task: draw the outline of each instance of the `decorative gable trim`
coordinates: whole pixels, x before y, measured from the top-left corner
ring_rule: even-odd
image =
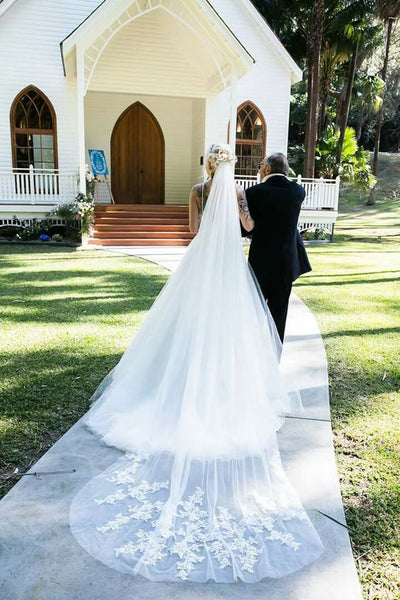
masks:
[[[6,12],[8,8],[9,8],[13,5],[16,0],[0,0],[0,16]]]

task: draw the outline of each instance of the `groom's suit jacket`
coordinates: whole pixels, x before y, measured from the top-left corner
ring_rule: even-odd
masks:
[[[297,229],[297,224],[302,202],[305,196],[305,191],[303,187],[281,175],[272,175],[264,182],[247,189],[246,196],[250,213],[255,222],[255,226],[251,233],[252,237],[249,254],[249,261],[262,288],[265,280],[270,284],[284,280],[291,283],[304,273],[309,272],[311,268],[302,239]]]

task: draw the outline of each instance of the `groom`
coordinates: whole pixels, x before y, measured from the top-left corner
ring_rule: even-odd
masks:
[[[293,281],[311,269],[303,243],[297,229],[298,218],[305,193],[304,187],[287,179],[289,168],[286,156],[281,153],[274,153],[261,161],[259,172],[261,183],[245,190],[250,213],[255,223],[249,253],[249,262],[252,267],[277,328],[280,339],[283,343],[289,300]]]

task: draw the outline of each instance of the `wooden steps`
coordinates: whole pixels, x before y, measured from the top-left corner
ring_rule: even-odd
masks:
[[[187,246],[194,236],[189,230],[188,222],[189,216],[188,206],[180,205],[134,205],[120,204],[118,205],[95,205],[93,232],[89,240],[89,245],[112,246],[144,246],[148,245],[163,246]]]

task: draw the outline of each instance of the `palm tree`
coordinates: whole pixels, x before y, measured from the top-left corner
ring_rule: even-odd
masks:
[[[389,58],[390,47],[392,28],[395,21],[400,15],[400,0],[378,0],[379,10],[379,17],[384,22],[386,29],[386,41],[385,54],[381,78],[386,84],[387,69]],[[377,174],[380,140],[382,124],[383,101],[377,115],[375,142],[373,164],[372,171],[375,176]],[[371,194],[370,203],[374,203],[373,194]]]
[[[365,120],[369,115],[377,113],[381,106],[382,102],[382,95],[384,84],[380,77],[374,76],[365,72],[361,72],[357,74],[353,91],[353,99],[352,104],[355,110],[356,116],[356,133],[357,141],[359,141],[361,136],[362,131]]]
[[[384,61],[381,76],[382,81],[386,84],[387,69],[389,58],[390,47],[392,28],[395,21],[400,15],[400,0],[378,0],[379,12],[380,19],[384,22],[386,29],[386,43]],[[377,116],[374,151],[373,159],[372,172],[375,176],[377,175],[379,154],[380,141],[382,125],[383,105],[385,90],[383,90],[381,107],[378,111]],[[373,205],[376,203],[374,187],[372,188],[367,203],[369,205]]]
[[[325,0],[314,0],[313,15],[313,25],[307,36],[307,65],[308,69],[307,92],[308,105],[305,138],[305,154],[304,173],[305,177],[314,177],[315,169],[315,149],[318,132],[318,108],[320,84],[320,73],[321,51],[323,35],[325,4]]]
[[[337,124],[340,130],[340,136],[337,151],[337,161],[340,163],[341,154],[345,132],[347,125],[352,97],[352,93],[356,74],[367,57],[371,55],[377,44],[380,40],[377,35],[378,31],[376,25],[370,23],[369,15],[364,15],[345,26],[345,34],[352,43],[352,51],[345,84],[338,104],[337,117]]]
[[[331,40],[325,39],[323,43],[321,66],[321,94],[320,105],[319,128],[319,136],[321,136],[327,125],[327,106],[329,95],[332,95],[332,81],[334,74],[338,67],[348,59],[349,51],[347,48],[342,48],[340,42],[336,35],[336,39]]]

